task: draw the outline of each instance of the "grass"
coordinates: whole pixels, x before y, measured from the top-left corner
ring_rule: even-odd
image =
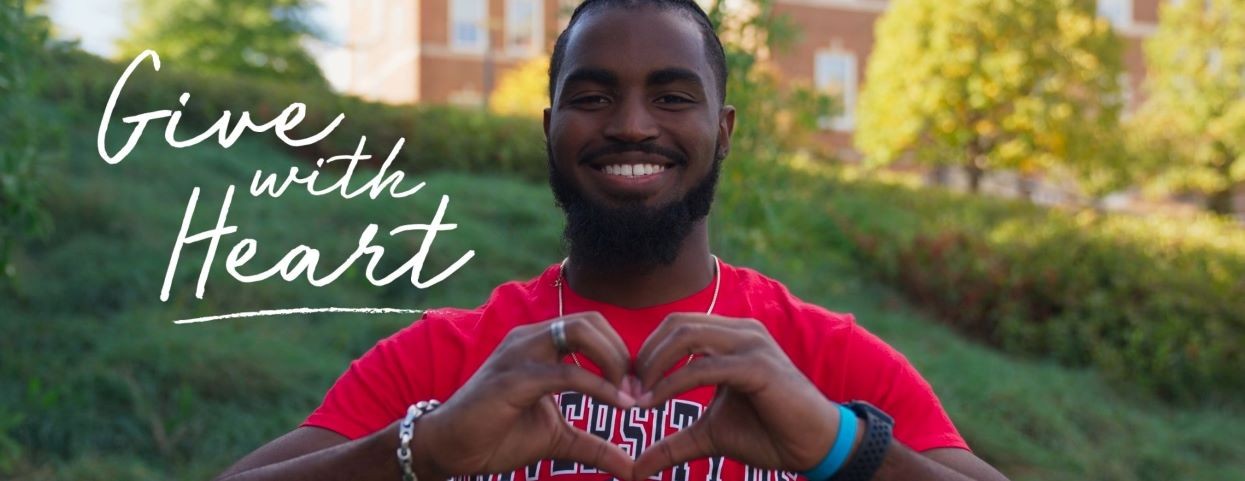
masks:
[[[229,151],[203,146],[181,151],[158,146],[152,135],[123,163],[110,167],[95,154],[93,129],[79,128],[65,158],[50,158],[44,168],[54,235],[21,245],[17,291],[0,299],[0,476],[27,480],[204,479],[212,476],[238,457],[298,424],[349,361],[377,340],[409,322],[409,316],[318,315],[234,320],[187,326],[171,325],[173,319],[249,310],[303,306],[382,306],[411,308],[476,305],[501,281],[528,277],[561,258],[560,219],[545,186],[499,177],[443,173],[420,176],[426,190],[406,199],[350,200],[292,192],[275,201],[237,194],[228,219],[239,233],[224,238],[202,300],[194,298],[194,283],[206,249],[198,244],[184,252],[168,303],[158,298],[168,259],[191,189],[204,188],[193,225],[202,230],[214,222],[226,184],[246,185],[254,169],[283,170],[295,163],[287,154],[260,141],[244,139]],[[1042,360],[1008,356],[964,340],[905,304],[891,290],[868,280],[837,246],[808,235],[818,200],[816,192],[784,193],[780,177],[747,176],[728,167],[714,221],[715,250],[731,263],[755,267],[787,283],[798,296],[835,310],[854,312],[863,324],[905,352],[927,376],[975,450],[1016,480],[1075,480],[1245,479],[1245,419],[1239,406],[1172,407],[1104,380],[1092,370],[1070,370]],[[378,241],[389,249],[384,265],[391,269],[420,247],[421,235],[385,236],[392,226],[429,221],[443,192],[452,198],[444,221],[459,227],[436,237],[426,272],[437,272],[470,248],[477,254],[459,273],[424,291],[401,280],[382,288],[370,286],[356,268],[325,289],[275,279],[248,285],[233,280],[221,268],[227,249],[246,236],[260,240],[255,266],[267,266],[300,242],[321,250],[328,266],[348,255],[369,222],[381,226]]]

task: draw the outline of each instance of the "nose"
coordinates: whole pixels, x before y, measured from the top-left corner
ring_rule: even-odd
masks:
[[[623,102],[614,111],[604,131],[604,135],[611,140],[627,143],[639,143],[654,140],[660,135],[658,125],[642,99],[634,98]]]

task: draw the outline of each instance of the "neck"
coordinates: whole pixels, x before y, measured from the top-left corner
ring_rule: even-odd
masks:
[[[620,269],[602,270],[570,258],[563,273],[571,289],[584,298],[632,309],[668,303],[688,296],[709,286],[715,274],[715,265],[709,250],[706,219],[701,219],[684,240],[674,261],[670,265],[640,266]]]

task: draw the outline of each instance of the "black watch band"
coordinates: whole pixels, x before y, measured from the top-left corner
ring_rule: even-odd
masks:
[[[886,413],[866,402],[860,401],[855,401],[845,405],[850,409],[860,418],[866,421],[867,429],[856,452],[838,472],[829,481],[867,481],[873,478],[880,467],[891,443],[892,437],[893,419]]]

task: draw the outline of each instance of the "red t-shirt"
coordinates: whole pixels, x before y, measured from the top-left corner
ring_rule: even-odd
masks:
[[[473,310],[441,309],[428,311],[421,320],[383,340],[349,366],[303,425],[328,429],[351,439],[366,436],[403,417],[408,405],[424,399],[447,400],[475,372],[514,326],[545,321],[558,316],[558,265],[553,265],[535,280],[506,283],[496,288],[487,303]],[[865,400],[894,417],[894,437],[916,452],[937,448],[968,448],[928,384],[905,357],[857,324],[851,315],[834,313],[795,298],[783,285],[752,270],[721,264],[721,289],[714,315],[756,319],[763,323],[790,359],[828,399],[838,402]],[[575,426],[612,441],[634,457],[661,438],[690,425],[710,403],[715,388],[705,387],[689,391],[653,410],[618,410],[579,393],[567,392],[557,396],[563,415]],[[683,300],[641,309],[627,309],[582,298],[564,286],[565,314],[598,310],[619,334],[634,357],[650,333],[673,312],[704,312],[712,301],[713,284]],[[795,481],[796,474],[750,468],[730,459],[713,458],[694,461],[659,474],[660,481]],[[550,475],[578,475],[569,479],[600,481],[609,477],[588,467],[546,460],[508,474],[485,477],[492,481],[547,479]],[[578,356],[586,368],[596,371],[585,356]]]

